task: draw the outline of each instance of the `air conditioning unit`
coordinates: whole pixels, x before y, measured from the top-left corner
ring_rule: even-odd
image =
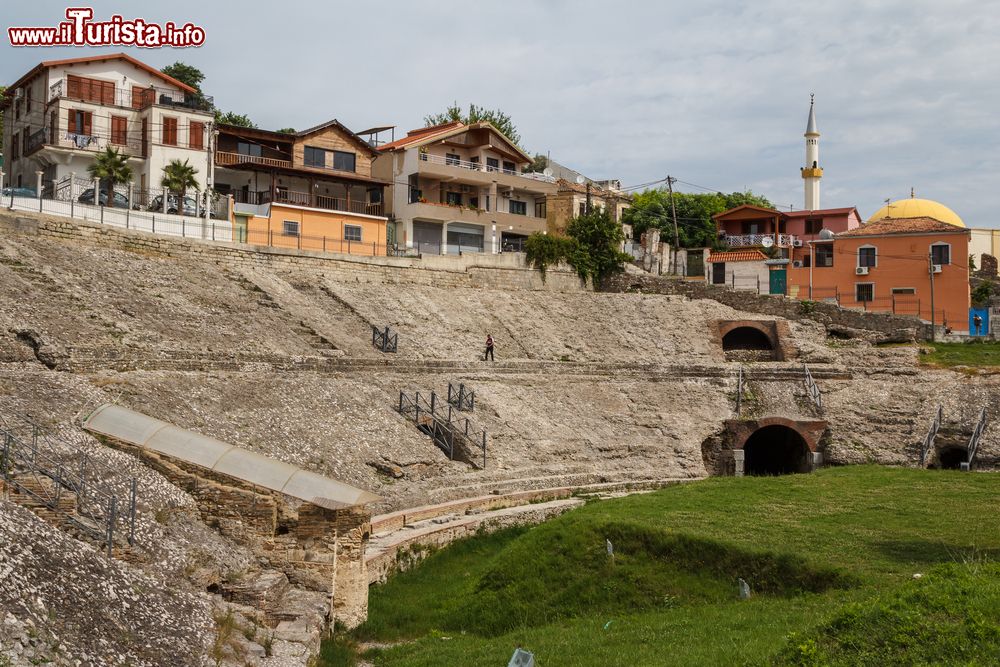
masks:
[[[941,273],[942,271],[942,265],[932,265],[932,272],[936,274]]]
[[[856,270],[856,275],[868,275],[869,273],[869,267],[857,267]]]
[[[803,268],[803,264],[802,261],[798,260],[794,260],[793,263],[793,268]]]

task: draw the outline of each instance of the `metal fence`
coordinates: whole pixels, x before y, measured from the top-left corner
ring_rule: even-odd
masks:
[[[372,345],[377,349],[384,353],[396,353],[398,348],[398,333],[392,333],[388,325],[382,331],[373,325],[372,328]]]
[[[475,407],[475,391],[468,390],[462,382],[456,387],[449,381],[448,388],[448,403],[460,411],[474,411]]]
[[[60,515],[67,524],[106,546],[108,557],[112,556],[116,541],[134,545],[135,538],[137,482],[134,477],[123,478],[121,474],[93,459],[62,433],[48,432],[27,417],[0,417],[0,476],[10,488],[28,498],[34,503]]]
[[[928,431],[921,445],[920,456],[920,463],[921,467],[926,467],[929,454],[933,447],[934,442],[942,424],[943,414],[943,407],[939,405]]]
[[[822,398],[820,390],[807,366],[803,364],[804,383],[806,390],[808,396],[815,406],[820,415],[822,414],[823,408]]]
[[[429,396],[418,391],[412,396],[401,390],[397,410],[402,415],[413,422],[422,431],[431,437],[435,444],[447,454],[450,460],[460,460],[482,469],[486,468],[488,439],[486,430],[478,427],[467,417],[462,416],[451,404],[441,404],[435,392],[431,392]]]

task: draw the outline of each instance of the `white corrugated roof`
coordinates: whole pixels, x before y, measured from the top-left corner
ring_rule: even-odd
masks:
[[[121,406],[105,404],[96,409],[83,424],[85,429],[154,451],[167,456],[206,468],[219,473],[329,509],[338,509],[370,503],[381,499],[372,493],[229,444],[148,416]]]

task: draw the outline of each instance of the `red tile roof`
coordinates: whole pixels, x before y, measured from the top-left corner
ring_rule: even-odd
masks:
[[[43,61],[13,84],[7,87],[12,91],[40,71],[51,67],[114,60],[123,60],[187,92],[196,93],[196,89],[124,53],[107,54],[57,60]]]
[[[379,151],[391,150],[397,148],[401,148],[417,142],[423,141],[438,134],[443,134],[464,126],[462,122],[457,120],[438,125],[415,129],[408,132],[406,137],[384,144],[378,147]]]
[[[886,218],[864,224],[856,228],[836,234],[836,238],[902,234],[945,234],[966,233],[970,231],[966,228],[959,227],[928,217],[918,217],[914,218]]]
[[[712,252],[708,258],[708,262],[734,262],[757,261],[762,261],[767,259],[766,255],[758,249],[749,249],[745,250]]]

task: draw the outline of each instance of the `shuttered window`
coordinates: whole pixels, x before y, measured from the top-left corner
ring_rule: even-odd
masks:
[[[111,142],[116,145],[126,145],[127,141],[127,118],[120,116],[111,116]]]
[[[115,86],[113,82],[105,81],[72,75],[68,75],[68,97],[100,104],[115,105]]]
[[[145,88],[138,86],[133,86],[132,93],[131,106],[136,109],[141,109],[154,103],[155,99],[155,90],[151,88]]]
[[[189,125],[189,147],[193,149],[204,149],[204,124],[200,122],[191,121]]]
[[[177,145],[177,119],[164,117],[163,119],[162,136],[162,143],[168,145]]]
[[[70,109],[68,112],[68,132],[83,135],[92,135],[92,113],[87,111]]]

